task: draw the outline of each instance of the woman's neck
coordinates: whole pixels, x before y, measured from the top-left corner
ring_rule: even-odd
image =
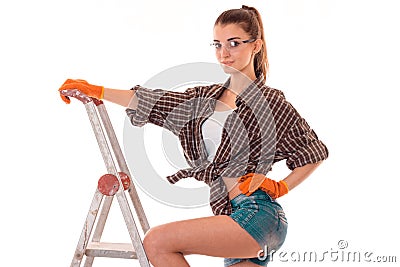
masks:
[[[238,95],[253,82],[256,78],[255,74],[247,76],[245,74],[241,73],[235,73],[230,76],[230,79],[229,90]]]

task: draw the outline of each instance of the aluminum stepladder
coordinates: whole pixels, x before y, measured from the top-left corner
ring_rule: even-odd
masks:
[[[130,173],[107,112],[103,102],[89,97],[77,90],[65,90],[60,93],[66,96],[75,98],[79,100],[84,104],[101,152],[108,174],[102,176],[99,181],[88,213],[70,266],[75,267],[80,266],[85,257],[84,267],[91,267],[95,257],[121,258],[130,259],[137,259],[141,267],[150,267],[139,232],[136,225],[124,188],[127,190],[135,210],[137,216],[144,234],[148,231],[149,225],[135,187],[132,181]],[[100,241],[111,206],[114,196],[116,196],[131,239],[131,243],[105,243]],[[118,164],[119,171],[115,163],[114,157]],[[108,140],[104,133],[103,128],[107,134]],[[94,232],[92,232],[96,222],[97,222]],[[111,154],[110,144],[113,151]],[[105,194],[105,190],[109,192]]]

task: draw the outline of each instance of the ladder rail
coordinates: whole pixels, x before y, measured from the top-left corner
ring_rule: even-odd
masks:
[[[126,161],[114,130],[106,108],[102,101],[94,100],[94,102],[96,105],[105,130],[109,138],[111,146],[113,150],[118,164],[122,172],[126,173],[129,177],[131,181],[128,191],[134,206],[136,214],[138,215],[138,218],[144,232],[148,231],[150,227],[142,205],[139,198],[128,167]]]
[[[100,207],[104,195],[101,194],[97,188],[95,193],[86,218],[85,223],[83,228],[77,245],[75,251],[70,267],[79,267],[84,256],[86,248],[90,241],[90,236],[98,213],[97,212]]]
[[[118,178],[120,186],[118,191],[116,194],[125,221],[128,229],[129,234],[138,257],[141,266],[150,266],[148,262],[147,256],[144,250],[142,242],[138,231],[130,208],[124,192],[124,188],[120,178],[119,180]],[[86,102],[85,106],[97,140],[102,156],[108,172],[119,178],[119,175],[116,167],[101,124],[100,119],[96,111],[96,106],[93,101],[91,101],[87,103]]]
[[[100,242],[100,240],[104,230],[106,221],[112,204],[113,198],[113,196],[104,196],[104,200],[102,209],[100,213],[98,222],[94,231],[92,239],[92,242]],[[84,267],[90,267],[93,265],[94,257],[90,256],[87,256],[85,260]]]

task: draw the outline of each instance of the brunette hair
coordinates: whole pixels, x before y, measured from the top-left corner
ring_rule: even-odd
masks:
[[[250,35],[250,38],[261,39],[263,43],[261,50],[255,55],[254,62],[254,69],[257,78],[262,74],[265,80],[269,67],[263,25],[261,17],[258,11],[253,7],[249,7],[242,4],[242,8],[238,9],[233,9],[225,11],[219,16],[215,22],[214,26],[218,25],[237,24],[247,33]]]

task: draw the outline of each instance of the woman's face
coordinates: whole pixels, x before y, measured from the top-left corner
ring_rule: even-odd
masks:
[[[253,40],[238,24],[231,24],[223,25],[217,24],[214,28],[214,42],[216,57],[225,72],[229,74],[232,74],[236,72],[241,72],[249,77],[255,76],[253,64],[254,52],[258,52],[261,48],[258,48],[260,40]]]

